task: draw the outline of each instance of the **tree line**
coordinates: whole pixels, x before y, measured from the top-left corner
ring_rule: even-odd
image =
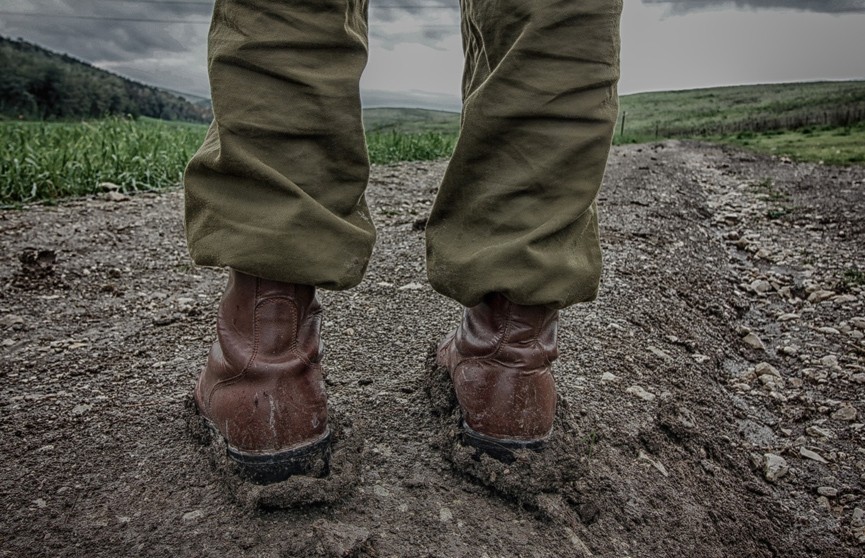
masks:
[[[61,120],[65,119],[98,118],[115,115],[144,116],[167,120],[198,122],[209,122],[212,116],[210,107],[191,103],[179,96],[105,71],[67,55],[53,52],[23,40],[0,37],[0,115],[16,119]]]

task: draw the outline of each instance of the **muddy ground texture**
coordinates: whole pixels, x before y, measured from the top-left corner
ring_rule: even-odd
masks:
[[[865,169],[802,164],[713,146],[671,142],[614,149],[601,198],[605,271],[599,300],[563,311],[557,377],[561,399],[555,439],[547,453],[521,455],[510,466],[470,453],[456,442],[458,418],[444,376],[426,363],[429,346],[459,321],[460,307],[433,292],[425,281],[422,226],[444,168],[444,162],[376,167],[368,193],[381,234],[366,280],[351,292],[323,293],[329,392],[336,438],[330,476],[262,487],[239,481],[218,446],[198,425],[187,398],[213,336],[214,314],[226,278],[223,270],[192,267],[182,238],[182,193],[101,196],[0,214],[0,440],[0,556],[470,556],[747,557],[862,556],[865,543]]]

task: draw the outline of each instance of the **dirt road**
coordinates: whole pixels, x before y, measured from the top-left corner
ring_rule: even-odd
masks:
[[[865,544],[865,171],[794,163],[708,146],[668,143],[614,149],[601,198],[605,269],[599,301],[563,311],[557,377],[562,400],[556,441],[547,455],[527,457],[510,466],[472,458],[452,442],[453,418],[445,383],[424,365],[428,347],[458,321],[460,309],[431,290],[425,281],[422,228],[445,163],[375,167],[369,195],[381,236],[367,278],[359,288],[346,293],[323,293],[330,403],[341,431],[331,479],[303,479],[262,489],[236,481],[218,450],[198,429],[186,400],[212,338],[213,315],[226,278],[221,270],[192,268],[182,236],[181,192],[139,195],[125,201],[97,198],[0,213],[0,441],[0,556],[146,556],[679,557],[862,556]]]

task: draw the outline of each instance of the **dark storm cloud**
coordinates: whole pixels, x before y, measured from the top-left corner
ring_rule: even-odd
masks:
[[[89,0],[6,0],[2,11],[27,13],[33,16],[0,14],[0,33],[9,37],[18,37],[90,61],[120,62],[174,53],[184,53],[190,48],[188,43],[179,39],[206,34],[208,20],[213,6],[205,0],[188,0],[184,3],[159,2],[154,0]]]
[[[419,17],[421,19],[434,17],[443,12],[459,12],[459,0],[370,0],[370,12],[372,20],[389,21],[393,21],[402,14],[408,14]]]
[[[383,48],[391,49],[402,43],[420,43],[432,48],[437,48],[447,39],[460,32],[459,19],[459,0],[370,0],[370,34]],[[411,18],[412,24],[410,29],[402,29],[395,32],[390,30],[384,25],[376,25],[396,22],[401,19]]]
[[[715,8],[727,8],[734,6],[738,8],[759,9],[782,9],[841,14],[842,13],[865,13],[865,0],[641,0],[646,4],[669,5],[671,13],[686,13]]]

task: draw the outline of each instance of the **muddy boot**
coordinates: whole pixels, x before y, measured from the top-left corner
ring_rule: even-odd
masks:
[[[542,306],[525,306],[512,303],[500,294],[490,294],[481,303],[465,310],[461,325],[441,342],[437,351],[437,363],[449,371],[462,415],[464,442],[500,460],[509,461],[513,459],[513,451],[520,449],[542,449],[552,430],[556,404],[556,393],[550,365],[558,356],[556,336],[558,312]]]
[[[201,414],[226,440],[228,454],[239,466],[242,474],[256,483],[278,482],[294,474],[307,474],[328,460],[330,434],[327,423],[327,401],[320,358],[320,339],[321,309],[314,287],[264,280],[231,269],[228,285],[218,310],[217,337],[194,391],[195,401]]]

